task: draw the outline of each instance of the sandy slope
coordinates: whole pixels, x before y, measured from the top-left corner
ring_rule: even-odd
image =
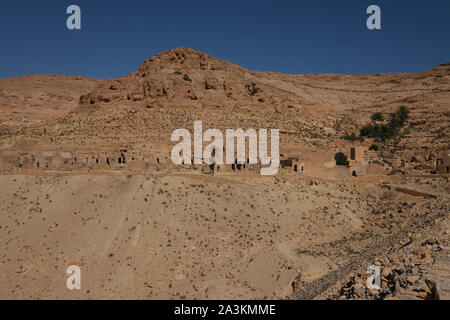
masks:
[[[414,245],[434,236],[442,242],[448,241],[449,176],[430,176],[418,171],[416,175],[370,176],[338,181],[285,175],[270,177],[239,175],[210,176],[189,171],[180,174],[162,166],[161,171],[131,172],[125,170],[91,171],[86,170],[29,172],[17,170],[3,171],[0,180],[0,298],[135,298],[142,299],[221,298],[293,298],[336,297],[340,285],[348,280],[352,272],[364,272],[373,259],[390,252],[396,261],[400,246],[414,234]],[[449,148],[450,66],[446,64],[422,73],[374,75],[288,75],[250,71],[191,49],[179,48],[162,53],[145,61],[137,71],[119,79],[99,80],[65,76],[37,75],[0,80],[0,149],[25,152],[55,150],[66,151],[126,148],[132,150],[167,153],[170,134],[175,128],[192,128],[193,120],[203,120],[205,128],[280,128],[281,153],[322,150],[343,151],[355,143],[367,147],[374,141],[350,142],[340,139],[343,135],[358,131],[376,110],[387,114],[400,105],[409,106],[412,115],[400,137],[385,143],[381,157],[387,162],[402,152],[436,155]],[[66,287],[66,267],[76,263],[82,267],[82,291],[69,291]],[[398,185],[435,196],[416,197],[394,190]]]
[[[430,213],[441,209],[442,200],[423,200],[396,194],[391,195],[392,206],[406,208],[400,216],[390,217],[387,212],[381,215],[372,213],[379,206],[387,207],[384,190],[371,184],[355,188],[345,183],[324,183],[313,184],[293,178],[255,177],[244,181],[233,177],[208,177],[192,175],[129,175],[124,173],[108,175],[69,175],[51,174],[39,176],[15,175],[1,177],[0,207],[3,213],[0,219],[1,259],[2,267],[0,297],[5,298],[225,298],[283,298],[293,293],[292,282],[301,273],[302,281],[313,282],[336,270],[346,274],[351,270],[339,270],[348,263],[361,256],[367,248],[379,242],[379,248],[387,244],[376,239],[403,228],[398,223],[405,225],[428,204]],[[65,270],[73,262],[82,266],[82,291],[70,291],[66,289]],[[368,256],[376,253],[367,251]]]

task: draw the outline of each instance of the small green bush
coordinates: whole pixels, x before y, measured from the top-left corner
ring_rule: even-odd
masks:
[[[363,127],[360,132],[360,136],[363,136],[371,138],[381,138],[381,140],[389,139],[397,135],[398,133],[398,129],[399,128],[388,125],[383,124],[381,125],[377,124],[373,125],[372,124],[368,124],[364,126]]]
[[[345,140],[354,141],[355,141],[359,138],[354,134],[356,133],[353,133],[350,135],[343,136],[343,139]]]
[[[399,106],[396,111],[390,115],[389,124],[391,127],[396,128],[400,128],[404,126],[406,121],[409,117],[410,112],[408,108],[404,106]]]
[[[376,144],[372,144],[369,148],[369,150],[378,151],[379,151],[379,146]]]
[[[253,81],[249,87],[251,97],[252,96],[256,95],[258,93],[260,89],[256,86],[256,82],[255,84]]]
[[[341,152],[339,152],[335,154],[334,159],[336,160],[336,164],[339,165],[347,165],[347,156]]]
[[[393,168],[391,172],[387,174],[390,175],[394,175],[402,172],[398,169],[396,168]]]
[[[374,121],[383,121],[384,119],[384,117],[382,113],[381,112],[377,112],[373,114],[372,113],[371,119]]]
[[[192,82],[192,79],[188,76],[190,75],[185,74],[183,77],[184,80],[187,81]]]
[[[410,110],[404,106],[399,106],[394,113],[389,114],[389,119],[387,124],[380,124],[375,122],[384,120],[383,114],[379,112],[372,114],[371,119],[376,123],[371,123],[364,125],[360,130],[359,138],[353,133],[350,135],[343,136],[342,138],[346,140],[355,141],[355,140],[364,141],[364,137],[374,138],[376,142],[383,142],[388,139],[390,139],[398,135],[401,128],[405,126],[406,122],[409,117]]]

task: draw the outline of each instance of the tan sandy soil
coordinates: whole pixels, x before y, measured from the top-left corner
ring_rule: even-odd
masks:
[[[295,152],[328,151],[348,151],[350,146],[359,145],[367,149],[375,140],[349,142],[341,137],[359,130],[377,110],[386,116],[401,104],[412,110],[407,124],[398,137],[380,144],[383,149],[375,156],[380,168],[369,175],[352,178],[299,176],[283,172],[273,177],[230,173],[216,176],[162,163],[145,170],[131,168],[94,170],[87,168],[29,170],[0,164],[0,298],[5,299],[135,299],[171,299],[380,298],[374,294],[354,290],[360,279],[347,286],[350,278],[378,259],[387,269],[409,256],[409,246],[429,251],[419,283],[424,287],[427,274],[443,278],[438,287],[448,284],[447,265],[449,194],[448,174],[431,175],[428,165],[442,152],[450,150],[450,64],[445,64],[421,73],[360,75],[296,75],[251,71],[191,49],[177,48],[147,59],[136,72],[118,79],[99,80],[66,76],[36,75],[0,80],[0,151],[15,152],[126,150],[168,155],[171,132],[178,127],[192,130],[193,120],[202,120],[204,128],[278,128],[280,132],[280,152],[285,155]],[[66,289],[66,268],[72,264],[80,265],[82,272],[82,291]],[[417,162],[402,174],[387,175],[404,154],[417,154]],[[411,285],[405,285],[403,298],[411,297]],[[421,298],[436,297],[429,288]],[[384,297],[402,296],[395,289]],[[425,259],[419,254],[417,263]]]

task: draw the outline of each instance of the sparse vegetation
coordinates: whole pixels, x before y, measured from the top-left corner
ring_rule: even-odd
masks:
[[[252,82],[248,87],[248,89],[250,93],[251,97],[252,96],[256,95],[259,91],[260,90],[256,85],[256,83]]]
[[[364,137],[360,136],[359,137],[355,135],[355,133],[350,134],[352,135],[346,135],[341,138],[345,140],[354,141],[358,140],[360,141],[364,141]]]
[[[190,82],[192,82],[192,79],[188,76],[190,75],[184,74],[183,79],[184,80]]]
[[[383,140],[392,138],[398,135],[401,128],[405,125],[406,121],[409,117],[409,109],[404,106],[399,106],[396,111],[390,114],[388,124],[368,124],[364,126],[360,131],[360,136],[372,138],[380,138],[383,142]]]
[[[336,161],[336,165],[347,165],[348,162],[347,157],[344,153],[340,152],[339,152],[335,154],[334,158]]]
[[[406,121],[409,117],[410,112],[408,108],[404,106],[399,106],[395,112],[390,114],[389,125],[390,127],[394,128],[398,128],[398,129],[404,126]]]
[[[360,136],[362,136],[372,138],[381,138],[382,140],[389,139],[397,135],[398,133],[398,128],[383,124],[381,125],[377,124],[373,125],[372,124],[368,124],[364,126],[363,126],[360,132]]]
[[[383,121],[384,119],[384,117],[382,113],[381,112],[377,112],[373,114],[372,113],[371,119],[374,121]]]
[[[393,168],[390,173],[387,174],[390,175],[394,175],[402,172],[398,169],[397,168]]]
[[[429,75],[388,75],[375,79],[372,75],[356,76],[284,76],[280,74],[236,72],[235,67],[185,49],[148,61],[137,75],[114,81],[117,89],[112,89],[109,81],[57,77],[52,80],[36,75],[29,79],[0,80],[0,102],[5,108],[0,126],[1,153],[0,232],[2,240],[0,297],[63,298],[67,291],[62,280],[60,286],[42,290],[42,282],[74,263],[92,271],[92,284],[79,292],[80,298],[105,298],[156,299],[257,298],[283,298],[287,295],[296,299],[326,298],[339,299],[428,298],[431,291],[424,279],[446,253],[449,202],[450,186],[444,174],[431,175],[440,154],[449,145],[447,99],[437,88],[447,88],[445,81],[433,82]],[[169,152],[170,131],[184,127],[191,133],[193,119],[204,120],[204,128],[279,128],[281,158],[291,165],[272,177],[259,178],[261,164],[253,165],[246,158],[244,163],[218,166],[173,166]],[[379,266],[386,276],[382,290],[368,290],[366,269],[371,262]],[[426,107],[414,109],[414,120],[408,120],[408,111],[403,109],[370,109],[374,105],[399,99]],[[371,124],[369,133],[379,135],[395,128],[401,135],[383,144],[385,137],[369,139],[359,135],[362,126]],[[421,88],[424,81],[431,85],[425,96],[414,92],[398,94],[397,90]],[[227,149],[214,143],[210,156],[226,155]],[[95,261],[103,259],[111,271],[103,274]],[[86,94],[82,109],[75,112],[81,92]],[[105,96],[111,101],[110,107],[97,105]],[[160,63],[166,63],[165,72],[159,72]],[[71,234],[80,240],[75,248]],[[382,110],[382,119],[371,115]],[[404,256],[396,255],[399,249],[406,251]],[[330,161],[340,165],[330,169]],[[93,107],[88,104],[91,98],[96,101]],[[433,242],[424,242],[432,234]]]
[[[354,134],[356,133],[351,133],[351,135],[346,135],[342,137],[344,140],[355,141],[359,138]]]

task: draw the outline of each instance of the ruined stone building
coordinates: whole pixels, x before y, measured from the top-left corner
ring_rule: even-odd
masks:
[[[282,157],[280,160],[280,172],[291,172],[301,174],[306,176],[310,176],[325,177],[328,175],[334,175],[333,170],[336,166],[333,152],[322,151],[310,152],[304,153],[290,154],[286,157]]]
[[[355,176],[366,175],[367,173],[368,162],[365,159],[365,148],[363,147],[351,147],[350,152],[350,156],[348,162],[350,172],[352,176]]]

